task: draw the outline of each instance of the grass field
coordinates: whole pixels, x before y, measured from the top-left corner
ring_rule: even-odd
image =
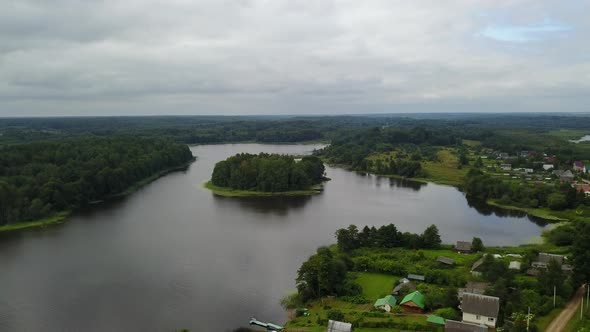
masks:
[[[395,283],[399,278],[394,276],[375,273],[358,272],[356,280],[363,290],[363,296],[373,302],[379,298],[383,297],[389,294],[393,288]]]
[[[417,178],[439,184],[458,186],[462,185],[464,178],[469,170],[469,167],[466,166],[460,169],[458,167],[458,157],[449,149],[444,148],[437,152],[438,161],[436,162],[427,161],[422,163],[423,169],[429,175],[424,178]]]
[[[212,191],[215,194],[220,196],[231,197],[261,197],[284,196],[306,196],[318,194],[322,192],[322,185],[313,186],[313,187],[307,190],[303,190],[280,192],[265,192],[242,190],[237,190],[229,188],[220,187],[216,186],[209,181],[202,186]]]
[[[24,229],[27,228],[41,227],[45,227],[50,225],[62,223],[69,214],[69,212],[61,212],[51,217],[35,221],[18,223],[0,226],[0,232],[6,232]]]

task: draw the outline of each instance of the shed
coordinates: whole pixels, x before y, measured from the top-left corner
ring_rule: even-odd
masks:
[[[388,295],[384,297],[379,299],[375,302],[374,307],[378,309],[385,310],[386,312],[390,312],[392,307],[396,306],[397,301],[395,297],[391,295]]]
[[[518,270],[520,270],[521,266],[521,262],[515,261],[511,261],[509,264],[509,269]]]
[[[326,332],[352,332],[352,324],[350,323],[342,322],[331,320],[329,320]]]
[[[455,261],[452,259],[448,257],[442,256],[438,256],[436,260],[438,262],[447,265],[454,265]]]
[[[440,325],[444,326],[445,324],[445,319],[442,317],[434,315],[429,315],[427,318],[427,323],[434,325]]]
[[[445,327],[445,332],[488,332],[488,327],[484,325],[471,324],[471,323],[455,321],[451,320],[446,320]]]
[[[407,278],[411,280],[422,281],[426,280],[424,279],[426,278],[422,275],[414,274],[408,274]]]
[[[483,257],[473,263],[471,270],[472,275],[477,276],[481,275],[481,273],[479,270],[480,266],[484,263],[484,257]]]
[[[470,253],[472,249],[472,244],[471,242],[463,241],[457,241],[456,244],[455,248],[457,252],[462,253]]]
[[[560,266],[562,265],[564,260],[564,256],[562,255],[546,253],[539,253],[537,260],[537,262],[546,263],[544,264],[549,264],[551,260],[555,260]]]
[[[425,307],[424,301],[424,297],[419,291],[415,291],[405,296],[403,300],[399,304],[406,309],[406,310],[416,312],[421,312],[423,311]]]

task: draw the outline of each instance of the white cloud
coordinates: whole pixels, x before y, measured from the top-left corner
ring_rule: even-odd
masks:
[[[531,1],[473,2],[469,1],[318,1],[258,0],[94,1],[61,0],[57,1],[11,1],[0,13],[0,116],[31,115],[146,114],[253,114],[294,113],[298,114],[427,111],[586,111],[590,89],[590,61],[587,57],[588,26],[582,2],[562,3]],[[561,22],[560,37],[519,44],[498,42],[498,31],[520,31],[526,35],[557,26],[538,22]]]

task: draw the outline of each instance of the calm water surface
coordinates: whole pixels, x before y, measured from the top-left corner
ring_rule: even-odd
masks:
[[[42,230],[32,230],[0,237],[0,331],[171,331],[182,328],[198,331],[226,331],[247,323],[251,316],[284,324],[286,316],[279,306],[280,298],[294,289],[294,280],[298,266],[321,245],[333,243],[335,229],[352,224],[377,226],[393,222],[403,231],[422,232],[429,224],[438,224],[444,242],[470,240],[474,235],[483,238],[486,245],[507,245],[525,242],[539,235],[543,228],[522,215],[498,214],[492,210],[469,205],[462,194],[455,188],[430,184],[426,185],[358,174],[335,168],[326,169],[330,179],[322,194],[305,198],[243,199],[216,197],[201,186],[211,175],[214,163],[238,152],[303,153],[311,151],[315,146],[238,144],[193,147],[192,151],[199,158],[187,171],[170,174],[125,199],[100,205],[73,217],[67,223]]]

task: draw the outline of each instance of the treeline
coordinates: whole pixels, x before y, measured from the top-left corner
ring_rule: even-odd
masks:
[[[73,209],[124,191],[137,182],[167,169],[185,164],[194,157],[186,145],[155,139],[117,138],[105,138],[87,137],[56,142],[42,142],[16,145],[0,146],[0,225],[38,219],[50,216],[55,212]]]
[[[216,186],[242,190],[248,190],[270,192],[278,192],[307,189],[311,186],[319,183],[324,180],[325,167],[320,159],[314,156],[306,156],[297,162],[293,156],[261,153],[257,155],[244,153],[240,153],[216,164],[213,171],[211,182]]]
[[[441,241],[438,229],[435,225],[428,226],[422,234],[416,234],[407,232],[401,233],[394,224],[389,224],[378,228],[365,226],[360,232],[356,225],[351,225],[347,228],[338,229],[335,233],[338,247],[342,252],[348,252],[360,248],[397,248],[420,249],[434,249],[440,247]]]
[[[483,200],[492,199],[496,199],[500,204],[534,208],[541,207],[547,207],[553,210],[573,209],[583,205],[589,205],[590,201],[583,192],[577,190],[567,183],[557,186],[540,185],[538,186],[525,186],[515,183],[504,181],[475,169],[471,169],[467,174],[463,188],[466,194],[471,197],[475,197]]]

